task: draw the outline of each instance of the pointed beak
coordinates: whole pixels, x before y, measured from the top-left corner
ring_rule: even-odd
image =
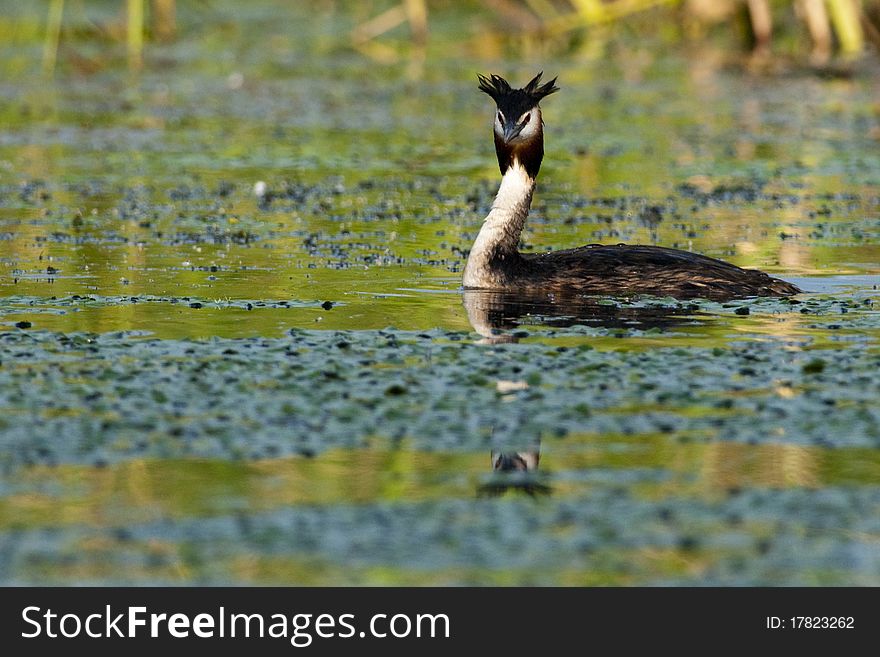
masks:
[[[503,139],[505,143],[509,143],[519,135],[522,130],[523,126],[515,123],[508,122],[504,127],[503,135]]]

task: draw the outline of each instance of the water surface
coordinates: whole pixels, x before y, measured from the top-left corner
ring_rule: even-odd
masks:
[[[33,73],[41,44],[32,15],[20,8],[3,19],[0,153],[0,576],[5,583],[514,584],[879,584],[880,479],[880,233],[878,76],[870,66],[850,79],[825,79],[799,70],[779,77],[752,76],[714,52],[610,46],[603,61],[550,49],[521,61],[511,55],[519,46],[451,13],[439,12],[423,64],[404,46],[399,64],[380,65],[345,47],[352,14],[301,15],[295,6],[239,7],[233,22],[223,1],[206,10],[180,8],[186,39],[148,51],[145,71],[134,77],[112,60],[86,73],[65,57],[50,82]],[[559,78],[562,91],[544,102],[548,151],[522,248],[536,250],[592,243],[640,242],[690,249],[792,280],[806,291],[792,300],[746,300],[724,304],[663,299],[590,300],[563,306],[550,300],[461,295],[462,260],[490,205],[499,176],[491,143],[491,103],[474,89],[476,72],[498,72],[524,81],[541,69]],[[492,452],[540,453],[539,468],[515,475],[492,473]],[[71,33],[69,48],[87,54],[95,43]]]

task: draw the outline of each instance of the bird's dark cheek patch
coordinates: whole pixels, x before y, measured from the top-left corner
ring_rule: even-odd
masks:
[[[527,141],[511,144],[504,141],[501,135],[495,133],[495,146],[500,170],[503,175],[516,159],[520,162],[530,177],[535,179],[539,172],[543,156],[543,140],[540,134]]]
[[[513,148],[504,141],[501,135],[496,132],[495,137],[495,147],[499,165],[502,175],[505,173],[512,163],[514,153]]]

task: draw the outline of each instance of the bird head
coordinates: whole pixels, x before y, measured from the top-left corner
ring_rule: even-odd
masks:
[[[478,75],[479,89],[491,97],[495,102],[494,132],[497,156],[503,174],[516,158],[526,167],[532,177],[536,176],[543,153],[543,122],[539,102],[545,97],[559,90],[555,85],[556,78],[544,84],[539,84],[543,73],[539,73],[522,88],[514,89],[504,78],[493,74],[489,76]]]

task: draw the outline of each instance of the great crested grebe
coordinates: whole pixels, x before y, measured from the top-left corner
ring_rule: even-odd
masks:
[[[477,493],[481,496],[500,496],[510,491],[517,491],[533,496],[550,494],[553,490],[546,482],[539,470],[540,454],[540,439],[524,449],[506,450],[502,451],[491,450],[491,457],[492,476],[477,488]]]
[[[494,123],[494,141],[502,179],[499,190],[469,254],[463,276],[465,289],[482,289],[526,293],[545,293],[624,296],[647,295],[720,300],[756,296],[787,296],[801,292],[796,286],[755,270],[746,270],[720,260],[676,249],[642,245],[589,245],[571,249],[535,254],[523,254],[518,251],[518,244],[530,206],[543,155],[543,122],[539,101],[560,89],[555,86],[556,78],[542,85],[540,72],[523,88],[513,89],[506,80],[496,75],[479,76],[479,89],[492,97],[497,106]]]

